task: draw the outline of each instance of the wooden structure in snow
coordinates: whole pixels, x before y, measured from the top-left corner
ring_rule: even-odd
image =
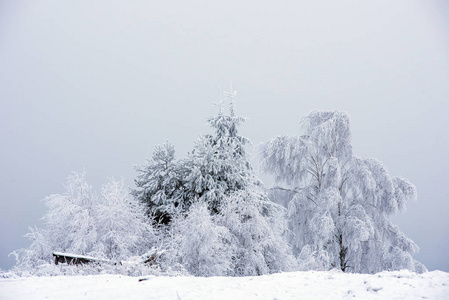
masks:
[[[68,253],[57,252],[53,252],[53,256],[55,257],[55,264],[58,265],[59,263],[76,264],[74,265],[96,262],[106,262],[106,260],[99,259],[92,257],[74,254]]]
[[[75,254],[71,253],[57,252],[53,252],[53,256],[55,257],[55,264],[64,263],[75,265],[91,263],[113,263],[114,265],[119,264],[121,265],[126,264],[147,264],[151,266],[157,264],[157,260],[166,250],[158,250],[157,248],[153,248],[145,254],[139,257],[135,257],[128,261],[122,261],[116,262],[108,260],[101,259],[93,257]]]

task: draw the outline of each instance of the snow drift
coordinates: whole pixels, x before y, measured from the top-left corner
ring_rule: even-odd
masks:
[[[167,300],[174,299],[178,300],[199,299],[286,299],[400,299],[449,299],[449,272],[435,271],[419,274],[404,270],[391,272],[383,272],[372,275],[362,274],[349,274],[338,271],[331,271],[323,272],[317,271],[282,273],[255,277],[190,277],[182,276],[178,277],[152,276],[146,277],[140,282],[138,277],[131,277],[118,275],[70,276],[14,278],[0,279],[0,298],[5,300],[12,299],[16,300],[25,299],[162,299]]]

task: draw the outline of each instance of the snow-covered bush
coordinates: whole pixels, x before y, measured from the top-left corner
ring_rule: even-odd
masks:
[[[97,231],[95,219],[95,207],[99,201],[97,194],[93,192],[92,187],[86,182],[85,173],[73,173],[68,178],[65,187],[67,192],[63,194],[54,194],[44,199],[48,210],[43,218],[45,222],[45,228],[41,231],[54,251],[72,252],[82,255],[91,254],[97,241]],[[51,256],[51,253],[46,254]]]
[[[348,114],[340,112],[314,111],[307,116],[302,123],[305,131],[304,135],[297,137],[282,136],[264,144],[261,148],[263,169],[274,175],[278,185],[271,194],[272,199],[279,203],[288,203],[289,223],[293,233],[291,241],[301,269],[312,269],[323,270],[335,267],[344,271],[370,273],[386,270],[407,269],[420,272],[425,270],[424,266],[413,260],[412,255],[419,250],[418,246],[389,221],[389,216],[405,209],[407,200],[415,200],[417,195],[415,186],[405,179],[391,176],[384,165],[375,159],[363,159],[353,156]]]
[[[203,276],[224,276],[232,274],[232,260],[235,255],[231,242],[232,236],[227,228],[219,225],[214,222],[214,216],[211,216],[206,203],[202,202],[196,202],[190,207],[188,215],[180,214],[175,220],[172,227],[173,236],[179,247],[178,249],[181,262],[192,275]]]
[[[98,238],[94,249],[94,253],[100,253],[110,260],[117,261],[123,260],[135,255],[140,255],[147,251],[149,246],[155,242],[155,235],[150,221],[144,213],[145,209],[142,203],[129,198],[128,192],[125,188],[123,181],[110,180],[110,182],[102,188],[102,196],[100,201],[95,207],[94,212]]]
[[[47,237],[47,236],[43,234],[42,230],[35,227],[29,227],[29,232],[24,236],[31,240],[31,244],[28,248],[24,248],[16,250],[9,255],[15,256],[16,262],[16,267],[21,267],[19,268],[26,271],[24,272],[29,272],[29,270],[37,269],[38,266],[52,263],[52,256],[51,258],[52,247],[51,243]]]
[[[192,204],[188,212],[176,217],[171,225],[170,237],[172,245],[177,245],[170,249],[172,255],[178,257],[172,260],[172,264],[177,260],[190,274],[198,276],[243,276],[260,275],[292,270],[296,269],[296,262],[291,253],[290,247],[283,237],[287,227],[285,221],[283,208],[271,202],[262,194],[252,191],[238,191],[222,199],[219,214],[213,213],[206,203],[199,201]]]
[[[112,264],[136,255],[141,255],[149,249],[154,241],[155,233],[141,203],[128,197],[127,192],[122,181],[111,180],[107,185],[103,186],[102,193],[100,197],[95,194],[85,180],[85,174],[74,173],[68,177],[65,187],[67,191],[63,194],[54,194],[44,199],[48,210],[43,218],[45,226],[41,229],[35,228],[30,228],[30,232],[26,235],[32,242],[28,248],[16,250],[12,254],[16,256],[17,264],[15,270],[19,272],[29,272],[37,274],[46,274],[48,268],[50,274],[54,274],[53,270],[58,270],[65,267],[49,267],[48,265],[54,263],[52,253],[55,251],[96,257],[109,260]],[[83,270],[90,268],[85,266]],[[74,270],[73,267],[66,270]]]
[[[223,199],[220,209],[220,213],[216,218],[218,223],[228,229],[233,238],[231,240],[234,253],[233,262],[233,276],[245,276],[266,274],[285,271],[290,271],[295,269],[295,262],[291,252],[290,247],[284,238],[287,228],[285,221],[284,209],[278,205],[269,201],[265,195],[253,189],[248,189],[235,192]]]

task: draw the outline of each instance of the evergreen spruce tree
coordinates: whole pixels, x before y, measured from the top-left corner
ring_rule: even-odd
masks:
[[[211,212],[218,213],[221,199],[235,191],[245,189],[251,184],[261,184],[259,180],[254,176],[252,168],[246,157],[245,146],[249,141],[238,134],[238,127],[245,119],[234,114],[234,102],[235,92],[231,93],[225,93],[230,105],[230,114],[223,113],[222,102],[220,102],[220,110],[217,116],[207,119],[215,134],[202,135],[195,143],[193,151],[184,159],[176,160],[174,155],[175,151],[173,146],[167,142],[163,145],[155,148],[153,156],[145,165],[136,167],[138,175],[135,181],[137,188],[131,192],[136,198],[147,205],[148,213],[155,216],[156,220],[165,225],[169,224],[172,217],[179,213],[186,212],[194,201],[202,201],[207,203]]]
[[[232,238],[225,240],[231,245],[223,246],[219,249],[227,249],[228,253],[232,253],[232,270],[230,274],[234,276],[258,275],[282,271],[291,270],[296,266],[288,244],[283,238],[287,230],[284,220],[285,209],[269,200],[261,183],[248,160],[245,147],[250,141],[238,134],[238,127],[245,119],[234,114],[234,99],[236,92],[224,93],[229,103],[229,114],[224,114],[221,101],[218,115],[209,119],[209,123],[214,130],[214,134],[201,137],[196,143],[194,150],[184,162],[183,168],[188,171],[184,186],[184,197],[193,201],[207,204],[214,223],[221,228],[226,228]]]
[[[181,163],[175,160],[175,153],[174,146],[167,141],[161,146],[157,146],[154,150],[152,158],[147,160],[147,164],[135,167],[139,175],[135,181],[137,188],[131,191],[131,194],[138,200],[146,205],[148,214],[152,216],[157,223],[166,225],[169,224],[173,216],[179,211],[184,211],[191,204],[188,199],[183,198],[183,189],[185,173]]]
[[[179,244],[178,248],[171,246],[171,253],[176,252],[181,263],[194,275],[258,275],[293,269],[295,263],[289,246],[282,237],[287,230],[284,220],[285,209],[269,200],[261,183],[248,160],[245,147],[250,141],[238,134],[239,127],[245,119],[234,114],[234,99],[236,92],[224,94],[229,104],[229,114],[223,112],[223,102],[220,100],[220,109],[217,115],[207,120],[213,130],[213,134],[203,135],[196,141],[193,151],[184,159],[175,161],[170,147],[156,148],[155,153],[162,153],[163,159],[150,159],[148,165],[138,169],[140,174],[136,183],[139,188],[132,192],[138,198],[147,203],[150,211],[157,215],[159,211],[170,215],[171,219],[175,220],[174,224],[167,222],[168,227],[165,245]],[[209,265],[212,259],[217,259],[216,263]],[[173,240],[180,241],[173,244]]]
[[[246,189],[252,184],[260,184],[260,182],[254,175],[251,164],[248,162],[245,150],[245,145],[249,144],[249,140],[243,137],[238,134],[238,126],[245,121],[245,118],[235,115],[234,110],[234,99],[236,92],[225,93],[230,106],[230,114],[223,113],[222,102],[220,102],[220,109],[218,115],[207,120],[214,131],[214,135],[206,135],[201,137],[196,141],[194,149],[187,159],[183,163],[184,167],[188,174],[185,180],[185,191],[184,199],[195,199],[207,202],[212,213],[219,213],[221,201],[233,192]]]

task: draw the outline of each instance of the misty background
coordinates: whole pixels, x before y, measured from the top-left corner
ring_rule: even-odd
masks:
[[[237,93],[237,114],[250,118],[239,131],[256,145],[280,135],[301,135],[299,123],[312,109],[341,110],[350,113],[354,155],[366,158],[376,158],[386,164],[391,175],[406,177],[418,187],[418,201],[409,203],[407,211],[393,218],[404,233],[418,244],[421,250],[415,257],[429,269],[449,271],[449,185],[449,2],[443,1],[229,1],[0,1],[0,268],[8,269],[15,263],[9,253],[30,243],[24,236],[32,225],[42,226],[41,218],[46,210],[41,200],[51,194],[64,192],[63,183],[70,172],[87,170],[87,181],[98,191],[108,177],[121,178],[131,187],[136,174],[132,165],[143,164],[155,146],[168,140],[174,144],[178,158],[186,155],[199,135],[210,132],[205,120],[219,110],[212,103],[218,101],[219,89],[229,90],[230,79]],[[267,175],[260,175],[268,187],[272,181]]]

